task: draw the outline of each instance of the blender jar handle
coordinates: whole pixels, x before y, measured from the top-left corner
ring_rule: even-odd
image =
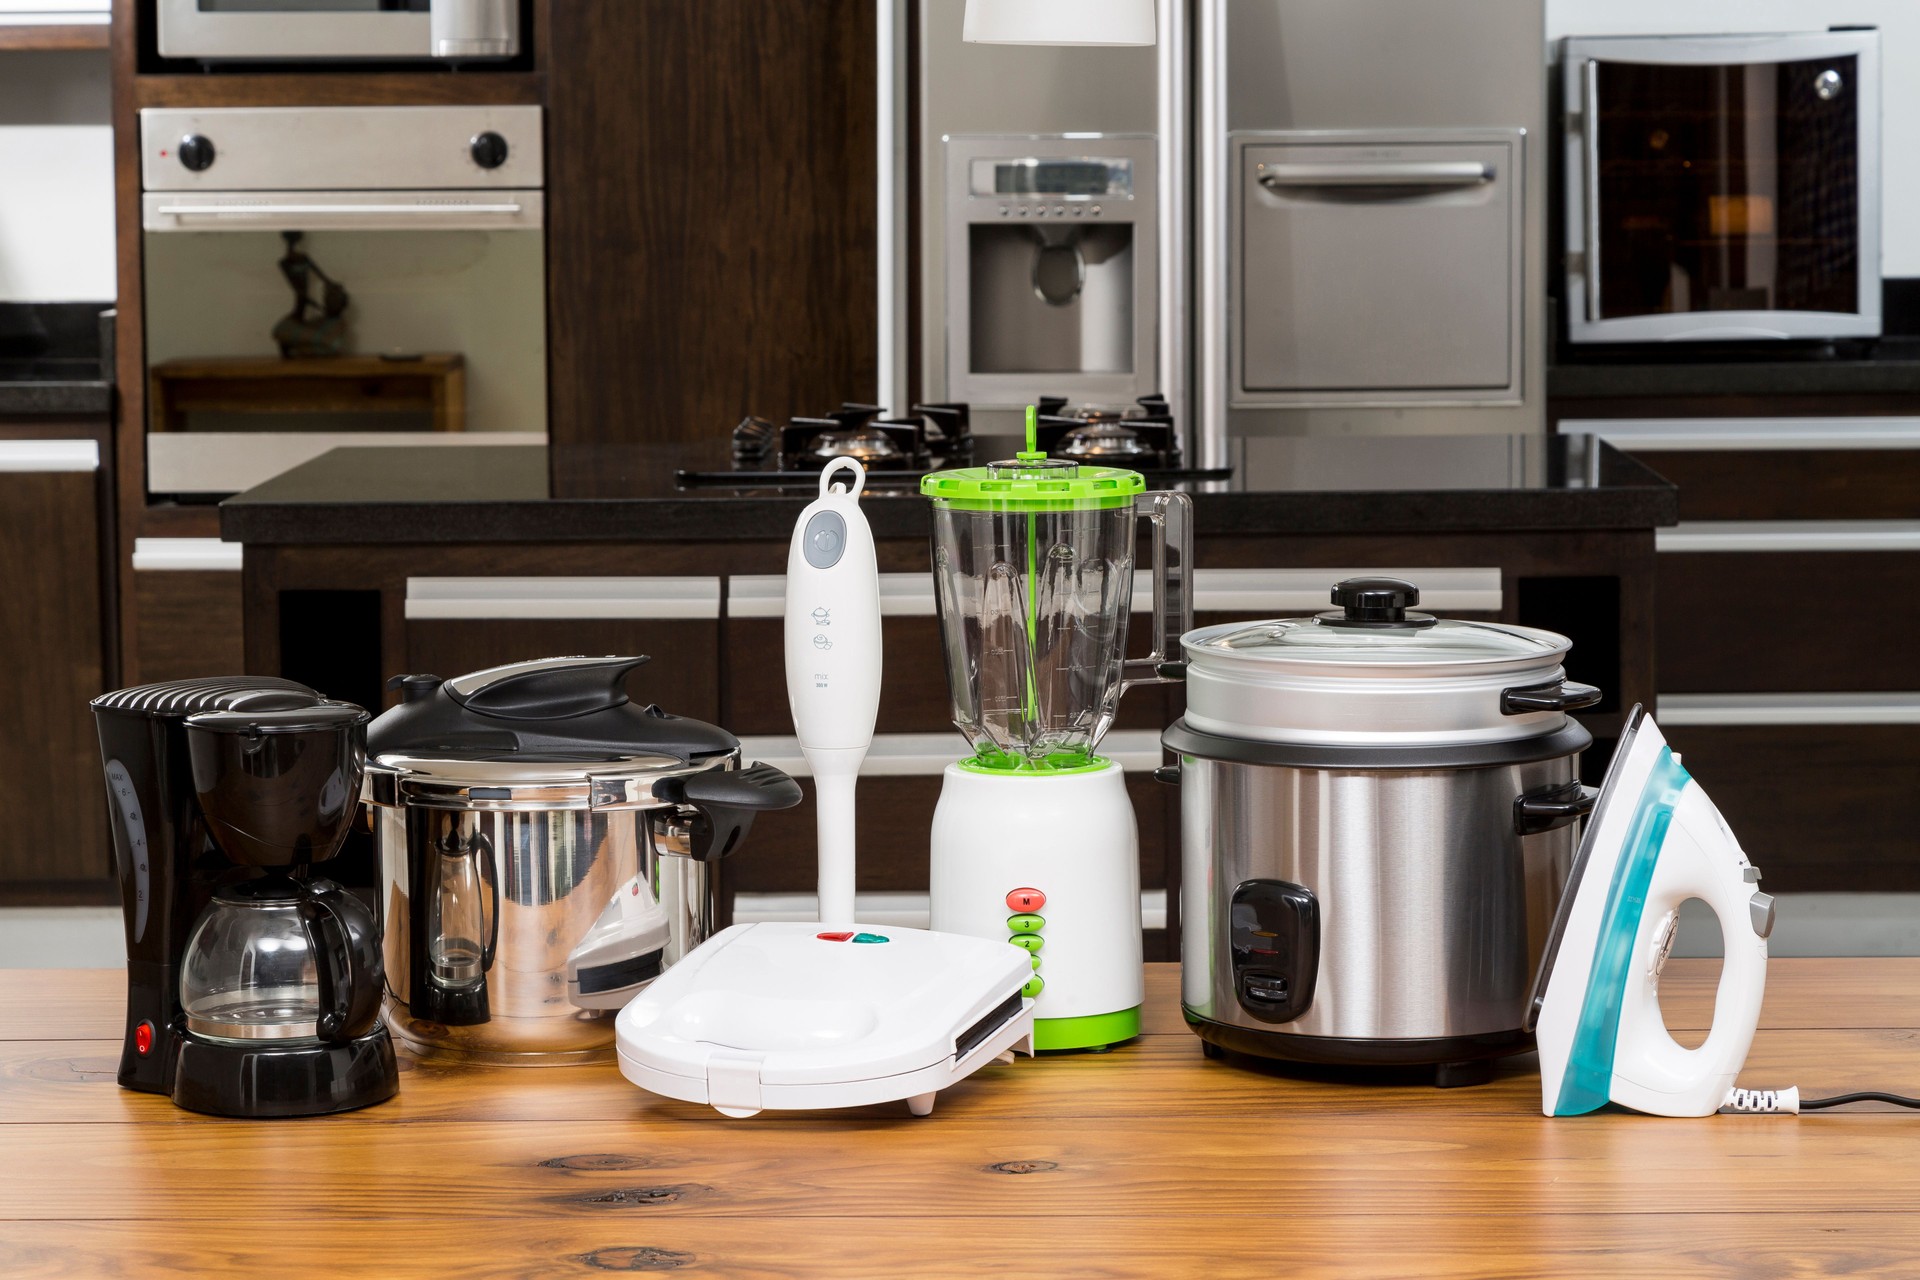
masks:
[[[352,940],[346,924],[334,907],[325,897],[303,889],[298,904],[298,911],[315,963],[320,1011],[316,1023],[316,1035],[323,1041],[333,1043],[350,1039],[348,1024],[360,976],[355,971]],[[334,973],[336,962],[344,972]]]
[[[1191,584],[1192,558],[1192,507],[1189,495],[1174,491],[1153,491],[1136,496],[1135,513],[1152,523],[1153,615],[1153,651],[1146,657],[1123,662],[1121,693],[1137,685],[1181,681],[1187,664],[1177,650],[1181,638],[1193,625]]]

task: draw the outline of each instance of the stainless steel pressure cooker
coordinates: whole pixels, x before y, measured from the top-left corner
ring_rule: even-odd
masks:
[[[568,657],[518,663],[443,681],[433,676],[398,677],[404,700],[369,726],[366,789],[379,861],[390,1024],[415,1053],[525,1063],[588,1061],[612,1056],[613,1012],[716,928],[713,863],[737,850],[757,812],[799,804],[799,785],[771,765],[742,768],[738,739],[717,727],[630,702],[624,679],[645,657]]]
[[[1566,712],[1598,703],[1600,691],[1565,679],[1566,637],[1522,626],[1440,619],[1411,610],[1419,594],[1410,582],[1367,577],[1333,587],[1335,610],[1307,618],[1219,625],[1186,634],[1187,712],[1162,738],[1178,758],[1182,802],[1182,989],[1186,1017],[1213,1056],[1223,1049],[1315,1064],[1437,1066],[1441,1084],[1484,1078],[1484,1060],[1525,1049],[1528,989],[1594,794],[1578,782],[1577,757],[1592,739]]]

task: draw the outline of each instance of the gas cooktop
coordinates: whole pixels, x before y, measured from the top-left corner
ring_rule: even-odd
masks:
[[[866,466],[871,488],[914,488],[922,475],[948,468],[973,466],[1012,457],[1026,445],[1017,437],[977,437],[972,434],[970,406],[963,403],[917,404],[909,415],[888,418],[880,406],[849,402],[820,417],[796,417],[780,428],[764,418],[748,417],[735,428],[732,438],[732,468],[724,470],[680,469],[676,477],[680,487],[813,488],[826,461],[838,456],[854,456]],[[1064,397],[1040,397],[1037,444],[1049,457],[1136,470],[1162,480],[1227,478],[1230,470],[1185,468],[1173,417],[1165,398],[1154,394],[1128,407],[1070,405]]]

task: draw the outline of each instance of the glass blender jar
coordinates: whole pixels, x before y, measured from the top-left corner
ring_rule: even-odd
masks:
[[[1031,954],[1034,973],[1025,993],[1037,1000],[1036,1048],[1101,1048],[1138,1034],[1142,984],[1136,824],[1121,769],[1095,753],[1126,688],[1180,678],[1180,662],[1168,655],[1190,623],[1190,500],[1180,492],[1147,492],[1140,473],[1049,458],[1033,448],[1035,414],[1028,410],[1028,449],[1007,462],[927,474],[920,491],[933,502],[932,556],[939,619],[954,722],[974,751],[946,768],[932,832],[931,925],[935,930],[1003,938]],[[1152,522],[1154,651],[1146,658],[1126,659],[1137,519]]]

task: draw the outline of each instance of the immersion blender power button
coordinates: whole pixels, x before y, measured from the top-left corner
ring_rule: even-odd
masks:
[[[803,536],[803,550],[807,562],[815,568],[828,569],[838,563],[846,545],[846,524],[839,512],[821,511],[809,519]]]

